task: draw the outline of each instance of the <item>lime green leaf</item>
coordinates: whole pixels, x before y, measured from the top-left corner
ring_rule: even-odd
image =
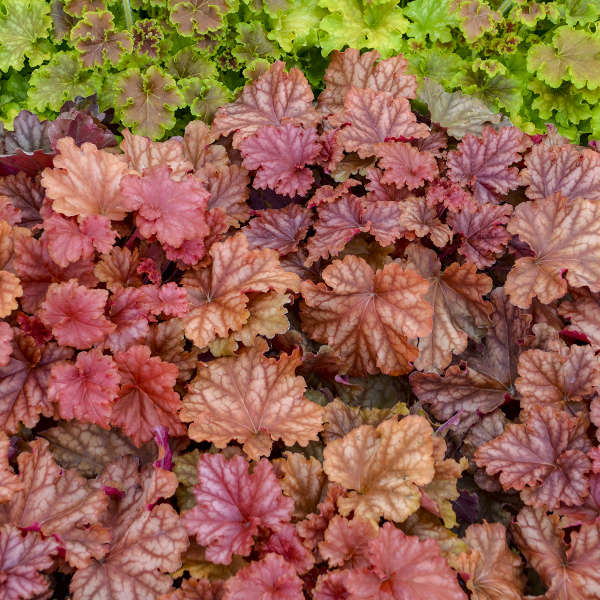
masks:
[[[546,14],[546,6],[535,1],[533,2],[529,2],[515,7],[511,15],[514,19],[516,21],[528,27],[535,27],[539,21],[545,18]]]
[[[192,47],[186,47],[175,54],[167,63],[166,67],[169,74],[177,81],[194,78],[205,79],[216,77],[217,73],[216,65],[207,58],[198,52],[194,51]]]
[[[535,73],[550,86],[557,87],[564,81],[570,81],[578,88],[585,86],[592,90],[596,89],[600,84],[600,39],[582,30],[574,30],[566,26],[561,26],[555,31],[552,41],[552,45],[544,44],[538,44],[531,47],[528,52],[527,65],[530,72]]]
[[[576,124],[591,117],[592,113],[591,108],[572,87],[569,83],[565,83],[558,88],[551,87],[539,80],[533,79],[530,84],[530,88],[536,95],[533,101],[532,106],[539,114],[542,119],[555,119],[564,126],[568,126],[569,122]]]
[[[137,135],[145,135],[154,139],[161,137],[166,130],[174,126],[175,122],[174,110],[182,105],[182,98],[172,77],[155,66],[151,66],[143,73],[136,69],[129,69],[120,79],[117,100],[120,110],[121,118],[124,124],[132,128]]]
[[[326,57],[332,50],[348,46],[358,48],[370,48],[378,50],[384,58],[394,53],[401,44],[403,34],[407,31],[408,23],[395,0],[387,0],[376,2],[364,2],[360,0],[320,0],[319,4],[323,7],[329,9],[332,13],[324,18],[321,23],[321,29],[323,33],[321,40],[322,53]]]
[[[76,51],[56,53],[48,63],[37,69],[31,75],[27,106],[34,111],[42,111],[47,108],[58,111],[64,102],[78,95],[87,96],[96,92],[102,87],[102,76],[96,72],[83,70]]]
[[[275,45],[267,39],[264,27],[257,21],[252,23],[238,23],[237,28],[238,34],[235,40],[240,44],[232,50],[233,56],[241,63],[250,63],[256,59],[261,58],[279,58],[281,53]]]
[[[458,81],[466,73],[467,63],[458,55],[451,52],[438,50],[437,48],[432,48],[416,53],[411,53],[405,55],[409,63],[411,72],[417,75],[419,79],[428,78],[441,83],[447,87],[454,88]]]
[[[71,30],[71,39],[81,54],[82,62],[86,68],[102,65],[106,60],[115,65],[119,60],[124,52],[132,52],[132,40],[129,32],[116,32],[114,25],[114,18],[111,12],[105,11],[86,12],[84,18]]]
[[[559,6],[564,9],[565,13],[563,17],[567,24],[571,26],[578,24],[585,25],[589,23],[596,23],[600,18],[600,0],[563,0]]]
[[[267,37],[278,43],[285,52],[291,52],[303,47],[319,45],[318,31],[322,20],[328,13],[324,8],[320,7],[317,0],[291,0],[284,8],[279,11],[272,1],[265,7],[272,18],[272,25]]]
[[[11,67],[17,70],[23,68],[26,56],[31,66],[39,66],[49,55],[51,47],[47,39],[53,22],[50,16],[50,4],[44,0],[4,0],[0,6],[4,10],[0,12],[0,71],[6,71]]]
[[[170,0],[171,14],[171,20],[176,26],[178,31],[183,35],[191,36],[195,33],[204,33],[218,29],[223,25],[223,16],[231,10],[227,0]]]
[[[481,0],[468,0],[461,3],[458,10],[458,15],[461,20],[463,33],[468,42],[472,42],[478,39],[486,33],[494,30],[501,17],[499,13],[491,9],[487,3]]]
[[[591,127],[592,137],[598,141],[600,138],[600,103],[592,109],[591,122]]]
[[[410,2],[404,11],[404,15],[412,21],[408,27],[407,32],[408,36],[421,42],[425,42],[427,37],[433,41],[439,40],[444,43],[452,41],[452,36],[451,27],[459,26],[459,21],[455,12],[449,10],[448,0],[415,0]]]
[[[244,77],[250,82],[254,81],[257,79],[269,70],[271,63],[264,59],[258,59],[250,63],[249,63],[243,71]]]
[[[231,93],[227,87],[216,81],[206,82],[200,86],[197,82],[187,86],[183,93],[187,104],[191,105],[191,113],[207,123],[211,123],[218,108],[231,100]]]
[[[484,70],[477,70],[474,64],[472,71],[466,73],[462,81],[461,90],[466,93],[480,98],[486,105],[496,107],[497,109],[504,108],[508,109],[511,113],[518,112],[522,103],[522,91],[518,80],[501,74],[496,75],[489,77]]]

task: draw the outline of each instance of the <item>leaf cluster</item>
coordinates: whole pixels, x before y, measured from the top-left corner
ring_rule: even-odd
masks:
[[[192,120],[181,135],[159,142],[123,129],[119,143],[93,98],[76,98],[50,123],[24,111],[0,137],[0,505],[0,596],[12,600],[49,596],[88,599],[232,600],[375,599],[504,600],[539,596],[558,599],[593,598],[600,583],[600,400],[600,153],[571,144],[551,126],[543,136],[531,136],[503,120],[476,99],[428,81],[419,89],[404,57],[348,49],[333,55],[318,99],[303,72],[278,61],[216,113],[212,126]],[[414,112],[410,103],[418,94],[428,111]]]

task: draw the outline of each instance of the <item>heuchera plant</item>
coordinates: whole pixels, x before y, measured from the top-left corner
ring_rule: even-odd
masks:
[[[411,111],[418,84],[403,56],[335,52],[317,102],[302,71],[276,62],[233,102],[218,109],[211,128],[199,120],[187,124],[184,135],[159,143],[124,129],[120,145],[91,97],[67,104],[52,124],[22,112],[4,134],[0,196],[0,594],[8,600],[68,596],[74,600],[255,600],[274,599],[499,600],[541,597],[564,600],[597,597],[600,557],[600,361],[600,153],[568,142],[551,127],[544,136],[530,136],[493,116],[474,99],[427,84],[428,115]]]
[[[183,132],[184,125],[195,116],[209,122],[219,106],[237,96],[246,81],[257,79],[274,60],[283,59],[289,67],[300,66],[316,92],[322,91],[326,59],[333,51],[351,47],[376,50],[385,58],[402,51],[419,80],[430,78],[449,92],[460,90],[480,99],[489,110],[506,113],[514,124],[529,134],[544,133],[547,121],[555,124],[561,134],[577,144],[600,138],[600,45],[597,27],[600,17],[599,0],[558,0],[534,2],[522,0],[368,0],[72,0],[0,0],[0,119],[9,123],[23,107],[52,118],[67,99],[97,93],[102,110],[115,105],[120,122],[135,133],[156,139]]]

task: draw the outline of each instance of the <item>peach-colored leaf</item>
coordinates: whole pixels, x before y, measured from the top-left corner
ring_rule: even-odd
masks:
[[[59,347],[53,343],[40,347],[32,337],[16,333],[13,340],[13,352],[7,365],[0,368],[0,426],[5,432],[12,433],[18,431],[20,421],[27,427],[34,427],[39,419],[40,415],[49,416],[53,415],[54,408],[48,397],[48,386],[52,366],[71,357],[73,353],[71,349]]]
[[[349,574],[345,583],[353,600],[409,600],[466,600],[467,596],[459,586],[456,576],[442,556],[439,544],[433,540],[420,541],[417,536],[407,536],[391,523],[385,523],[379,531],[378,537],[369,543],[369,568],[353,569]]]
[[[334,113],[343,110],[346,96],[352,87],[357,88],[366,88],[386,92],[395,97],[400,96],[408,98],[414,98],[417,90],[417,81],[414,75],[407,73],[408,62],[400,55],[379,61],[380,55],[375,49],[361,54],[359,50],[352,48],[348,48],[342,52],[335,50],[330,57],[329,64],[324,76],[325,89],[318,98],[319,110],[326,113]]]
[[[138,266],[140,261],[138,248],[131,250],[127,248],[113,247],[108,254],[104,254],[94,267],[93,271],[95,275],[100,281],[104,282],[109,290],[114,291],[120,288],[131,287],[137,287],[143,284],[141,276],[138,272]]]
[[[286,123],[308,127],[316,125],[320,118],[313,105],[313,93],[307,80],[300,70],[294,67],[286,74],[285,63],[277,60],[258,80],[244,88],[239,98],[232,103],[223,106],[217,111],[212,127],[212,134],[216,137],[234,132],[233,145],[237,148],[243,139],[267,126],[279,126]]]
[[[449,226],[442,223],[438,217],[438,212],[436,208],[429,205],[425,197],[419,197],[411,196],[401,203],[402,214],[400,219],[400,223],[403,229],[408,232],[413,232],[417,237],[421,238],[429,235],[434,245],[441,248],[448,244],[451,240],[453,235]]]
[[[160,497],[167,498],[174,493],[177,483],[174,474],[148,465],[139,472],[137,462],[133,460],[125,460],[108,467],[98,481],[98,485],[112,487],[122,492],[117,499],[112,501],[104,518],[111,534],[108,552],[102,560],[93,560],[89,566],[80,569],[74,574],[71,585],[73,600],[137,600],[154,597],[169,591],[173,581],[168,574],[181,567],[181,553],[188,547],[188,536],[175,510],[168,504],[155,505]]]
[[[492,289],[492,281],[486,274],[478,274],[474,265],[453,263],[442,272],[440,263],[435,252],[420,245],[412,245],[407,248],[407,267],[413,270],[429,282],[429,289],[425,298],[433,308],[433,325],[431,334],[420,338],[418,344],[419,356],[415,364],[416,369],[429,371],[443,369],[451,362],[453,353],[458,354],[466,349],[469,338],[479,339],[484,331],[483,327],[488,323],[493,306],[482,298]]]
[[[502,127],[497,131],[488,125],[483,131],[480,138],[468,133],[460,142],[457,149],[448,153],[449,178],[465,186],[470,186],[473,191],[476,200],[482,203],[498,201],[498,196],[507,194],[511,190],[517,188],[520,184],[518,169],[510,166],[521,159],[521,155],[531,144],[531,139],[516,127]]]
[[[570,545],[565,545],[564,534],[559,525],[558,515],[547,515],[545,510],[526,507],[521,510],[512,529],[517,544],[532,567],[536,570],[547,587],[546,598],[550,600],[587,600],[600,594],[600,573],[597,568],[600,561],[600,524],[583,524],[579,531],[572,531],[570,535]]]
[[[94,274],[94,266],[91,259],[86,259],[71,264],[63,270],[49,256],[47,240],[43,237],[39,240],[31,236],[18,236],[15,241],[15,259],[14,264],[15,272],[19,276],[23,290],[23,296],[20,301],[23,310],[30,313],[37,312],[46,295],[47,290],[52,283],[65,282],[71,279],[77,279],[81,285],[88,287],[94,287],[98,282]]]
[[[176,414],[181,406],[180,396],[173,390],[177,376],[177,367],[156,357],[150,357],[150,350],[147,346],[135,345],[126,351],[114,354],[114,359],[118,367],[121,383],[118,399],[112,409],[111,424],[121,427],[138,447],[153,438],[153,429],[160,425],[165,426],[171,435],[184,435],[185,428]]]
[[[259,212],[243,230],[250,249],[265,248],[270,248],[278,251],[281,256],[293,252],[298,249],[298,244],[304,239],[308,230],[312,223],[311,214],[303,207],[296,204],[292,204],[280,209],[266,209]]]
[[[559,352],[554,351],[528,350],[520,355],[518,366],[519,376],[514,384],[521,395],[521,406],[522,410],[528,410],[537,405],[549,405],[559,410],[566,407],[568,402],[579,402],[586,396],[591,395],[600,384],[600,363],[593,350],[590,346],[574,346]]]
[[[8,501],[13,497],[15,493],[21,490],[23,485],[22,483],[9,465],[8,454],[10,446],[10,440],[4,432],[0,432],[0,504]]]
[[[198,463],[198,483],[193,489],[197,504],[183,515],[183,523],[191,535],[195,535],[199,544],[206,546],[206,559],[217,564],[230,564],[233,554],[245,556],[250,553],[259,527],[276,530],[289,521],[293,506],[293,500],[283,496],[271,464],[265,459],[260,460],[250,475],[249,465],[245,458],[235,456],[227,461],[222,454],[202,454]]]
[[[46,169],[42,175],[42,183],[48,196],[53,200],[52,207],[56,212],[69,216],[103,215],[112,220],[122,220],[126,214],[135,208],[120,190],[120,182],[122,177],[129,172],[127,164],[116,155],[100,150],[90,143],[84,143],[79,148],[71,137],[65,137],[57,142],[58,155],[54,159],[54,167]]]
[[[282,354],[278,360],[265,357],[266,343],[262,342],[243,352],[236,358],[224,357],[200,366],[196,377],[189,386],[189,392],[184,399],[183,409],[180,416],[183,421],[193,421],[189,428],[189,436],[196,441],[209,440],[222,449],[233,439],[243,444],[244,451],[253,459],[270,454],[272,441],[281,438],[287,446],[296,443],[304,446],[311,440],[316,440],[322,424],[322,408],[303,397],[306,385],[303,378],[294,375],[295,369],[302,363],[298,349],[290,355]]]
[[[8,364],[12,350],[13,330],[9,324],[3,320],[0,324],[0,367],[4,367]]]
[[[528,308],[535,296],[545,305],[565,295],[567,291],[567,282],[574,287],[588,286],[592,292],[600,292],[600,204],[581,198],[569,200],[557,194],[547,198],[523,203],[517,206],[513,216],[507,227],[508,231],[530,246],[535,255],[518,259],[507,277],[505,287],[514,305],[524,308]]]
[[[12,525],[5,525],[0,528],[0,570],[2,577],[0,584],[0,590],[3,600],[20,600],[26,598],[40,597],[48,592],[50,582],[42,572],[51,567],[53,563],[52,555],[57,553],[58,544],[54,538],[43,539],[37,532],[28,531],[25,535],[16,527]]]
[[[462,574],[466,574],[464,578],[468,589],[472,592],[472,600],[522,600],[525,580],[522,571],[521,558],[509,549],[506,539],[506,528],[500,523],[488,523],[484,521],[483,524],[473,524],[468,527],[464,538],[469,548],[468,553],[461,553],[451,565]]]
[[[395,376],[410,371],[410,363],[418,358],[418,350],[406,339],[427,335],[432,329],[432,308],[424,299],[428,286],[427,282],[413,271],[403,269],[398,263],[391,263],[375,273],[364,259],[347,255],[343,260],[336,260],[321,273],[326,285],[305,281],[302,285],[302,294],[306,303],[302,310],[302,320],[307,334],[314,339],[329,344],[340,358],[344,372],[361,375],[380,371]]]
[[[410,139],[427,137],[429,129],[426,125],[416,122],[416,117],[411,111],[409,101],[401,96],[394,97],[385,92],[381,92],[371,89],[362,89],[352,88],[346,96],[344,110],[329,119],[332,125],[337,126],[345,125],[338,137],[339,142],[347,152],[357,152],[360,158],[365,158],[376,154],[376,145],[390,138],[406,138]]]
[[[14,310],[18,307],[17,298],[21,297],[23,293],[23,289],[19,278],[14,274],[8,271],[0,270],[0,318],[7,317]]]
[[[185,156],[183,144],[177,139],[173,139],[163,142],[155,142],[144,136],[133,135],[128,129],[124,129],[121,133],[123,140],[120,145],[130,168],[143,175],[147,169],[166,164],[170,169],[171,177],[178,180],[194,168],[192,164]]]
[[[213,168],[227,167],[230,163],[225,146],[214,144],[215,136],[211,134],[210,128],[207,124],[200,120],[195,120],[188,123],[185,128],[182,145],[185,158],[192,163],[194,171],[198,173],[210,165]]]
[[[401,522],[419,508],[421,495],[417,486],[429,483],[434,477],[433,442],[431,425],[421,416],[408,416],[399,421],[395,420],[384,421],[376,428],[367,424],[357,428],[344,437],[330,442],[324,450],[324,469],[330,480],[341,485],[352,492],[347,497],[339,498],[337,503],[341,514],[347,515],[354,510],[354,517],[360,517],[377,524],[380,517]]]
[[[358,517],[348,520],[338,515],[330,521],[324,535],[324,539],[319,545],[319,551],[322,557],[328,561],[330,567],[357,568],[368,566],[369,562],[368,555],[369,541],[377,537],[377,531],[371,523]]]
[[[31,452],[23,452],[18,456],[19,476],[23,489],[16,493],[8,504],[0,505],[0,523],[9,522],[23,528],[30,528],[39,531],[45,536],[54,536],[66,553],[66,560],[73,566],[79,568],[85,567],[93,557],[100,558],[107,552],[106,544],[109,539],[107,530],[99,525],[100,518],[108,504],[108,498],[102,490],[96,489],[74,470],[63,471],[54,461],[46,440],[38,439],[30,444]]]
[[[530,409],[524,424],[509,424],[502,435],[478,448],[475,457],[476,463],[490,474],[500,473],[500,482],[505,489],[522,490],[523,501],[532,506],[547,506],[553,510],[561,502],[569,506],[581,504],[588,492],[588,482],[585,476],[590,468],[590,462],[586,455],[589,443],[585,437],[584,426],[581,419],[556,410],[550,406],[535,406]]]
[[[204,168],[207,180],[206,186],[210,194],[207,207],[211,212],[220,209],[226,215],[226,225],[236,227],[250,217],[251,210],[247,203],[250,179],[247,170],[239,165]]]
[[[286,496],[294,499],[294,509],[292,516],[298,519],[304,518],[307,514],[315,512],[324,490],[326,478],[323,472],[321,463],[314,457],[307,457],[297,452],[286,452],[283,458],[273,461],[274,466],[280,475],[280,484]]]
[[[212,265],[210,269],[185,273],[183,283],[187,291],[190,304],[190,311],[182,317],[186,335],[197,347],[204,348],[217,337],[226,337],[230,331],[239,331],[250,316],[247,306],[249,299],[245,292],[267,292],[272,290],[278,293],[284,293],[289,290],[297,291],[299,287],[299,279],[297,275],[283,270],[279,263],[277,252],[271,249],[249,250],[247,239],[241,233],[222,242],[213,244],[210,250]]]

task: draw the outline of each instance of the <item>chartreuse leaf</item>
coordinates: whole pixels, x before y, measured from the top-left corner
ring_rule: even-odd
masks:
[[[348,46],[358,48],[368,47],[378,50],[382,56],[387,57],[394,53],[401,43],[403,35],[406,31],[409,24],[395,0],[382,0],[371,2],[367,0],[319,0],[320,6],[328,9],[332,12],[321,21],[321,29],[324,35],[321,39],[321,49],[324,56],[328,55],[332,50]]]
[[[500,73],[490,77],[488,71],[483,68],[477,70],[475,62],[472,70],[466,72],[462,80],[461,89],[463,92],[477,97],[484,101],[488,106],[492,106],[498,108],[502,107],[506,109],[510,112],[518,112],[522,102],[522,91],[518,80],[504,75]],[[504,66],[497,62],[496,70],[501,71],[505,71]],[[489,64],[485,64],[486,68],[491,66]]]
[[[103,81],[102,75],[96,72],[82,69],[80,61],[76,52],[57,52],[48,63],[35,70],[31,76],[27,105],[32,110],[42,111],[48,108],[57,112],[64,102],[78,95],[85,96],[91,95],[101,89]]]
[[[561,15],[568,25],[572,26],[577,24],[584,25],[591,23],[596,23],[600,17],[600,0],[562,0],[555,4],[559,10]]]
[[[267,39],[265,30],[261,23],[256,22],[250,23],[238,23],[236,27],[238,34],[236,38],[238,44],[232,51],[233,56],[241,63],[250,63],[256,59],[261,58],[270,58],[274,59],[278,58],[281,54],[277,46]]]
[[[449,10],[449,0],[415,0],[408,4],[404,11],[404,15],[409,18],[411,22],[408,27],[407,32],[408,37],[413,38],[421,42],[425,42],[427,37],[432,41],[439,41],[444,43],[452,41],[451,28],[460,24],[455,12]]]
[[[214,116],[218,108],[231,100],[231,91],[225,86],[217,80],[208,80],[202,83],[197,80],[191,80],[183,89],[183,95],[186,103],[190,106],[191,113],[195,116],[208,123],[212,122]]]
[[[52,22],[50,15],[50,3],[43,0],[1,0],[0,5],[0,71],[7,71],[10,67],[19,70],[24,66],[25,57],[31,66],[39,66],[50,54],[51,46],[47,40]]]
[[[591,120],[591,124],[590,126],[592,134],[592,138],[596,139],[596,140],[600,139],[600,104],[598,104],[592,109]]]
[[[442,51],[436,48],[430,48],[417,53],[406,54],[405,56],[409,62],[410,70],[417,75],[420,79],[427,78],[440,82],[449,88],[454,88],[465,73],[467,68],[467,62],[457,54],[452,52]]]
[[[570,81],[578,88],[585,86],[592,90],[597,88],[600,84],[600,39],[585,31],[572,29],[567,26],[562,26],[555,30],[552,40],[552,44],[536,44],[529,49],[527,59],[528,70],[553,87],[557,87],[564,81]]]
[[[272,24],[267,37],[278,43],[286,53],[302,47],[315,46],[319,44],[319,27],[323,18],[328,14],[327,10],[319,5],[318,0],[290,0],[284,8],[279,7],[280,2],[268,1],[265,6],[265,11],[272,17]]]
[[[530,88],[536,95],[533,101],[532,106],[539,114],[542,119],[555,119],[564,126],[568,126],[571,123],[576,124],[591,117],[592,113],[590,107],[570,84],[564,82],[559,88],[554,88],[537,79],[533,79],[530,84]]]
[[[120,108],[120,116],[124,124],[132,128],[137,135],[145,135],[154,139],[161,137],[166,130],[174,126],[175,122],[174,110],[183,104],[181,95],[178,90],[174,79],[154,65],[142,73],[137,69],[128,69],[120,79],[117,97],[117,104]]]
[[[29,86],[29,76],[24,75],[18,71],[11,70],[6,78],[0,80],[0,119],[6,123],[11,123],[14,118],[26,104],[27,94]]]
[[[201,79],[214,78],[217,74],[216,64],[189,46],[173,55],[167,62],[166,68],[168,73],[177,81],[196,78]]]

